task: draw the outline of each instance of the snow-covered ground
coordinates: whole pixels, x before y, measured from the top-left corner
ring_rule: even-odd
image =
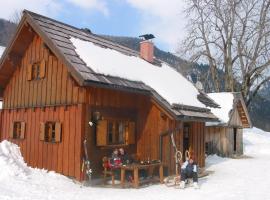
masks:
[[[0,200],[17,199],[30,199],[34,200],[43,199],[55,199],[74,200],[78,199],[105,200],[113,200],[126,199],[135,200],[143,199],[152,200],[167,199],[171,200],[176,199],[187,199],[192,200],[196,199],[219,200],[227,199],[234,200],[266,200],[270,199],[270,193],[269,189],[270,183],[270,134],[255,128],[244,130],[244,145],[245,153],[247,158],[243,159],[228,159],[212,156],[207,159],[207,169],[215,171],[211,175],[200,180],[201,190],[196,190],[189,188],[184,190],[168,188],[164,185],[156,185],[138,189],[116,189],[100,188],[82,187],[78,184],[73,183],[71,180],[61,175],[43,170],[28,168],[25,164],[20,155],[19,149],[16,145],[12,145],[6,141],[0,143]]]

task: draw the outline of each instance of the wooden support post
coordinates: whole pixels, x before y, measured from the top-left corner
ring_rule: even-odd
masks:
[[[135,167],[134,172],[134,188],[138,188],[139,186],[139,175],[138,170],[139,172],[138,167]]]
[[[159,167],[159,173],[160,179],[160,183],[163,184],[164,182],[163,168],[163,167],[162,163]]]
[[[124,188],[125,186],[125,169],[121,168],[121,187]]]

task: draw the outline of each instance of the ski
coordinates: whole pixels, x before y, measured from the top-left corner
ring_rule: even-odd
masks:
[[[83,143],[84,143],[84,150],[85,156],[83,164],[84,167],[85,165],[85,172],[88,177],[89,184],[91,181],[92,174],[91,163],[89,159],[87,147],[87,140],[85,139]]]

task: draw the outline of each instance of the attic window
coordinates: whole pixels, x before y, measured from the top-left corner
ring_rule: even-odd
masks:
[[[40,73],[40,63],[36,63],[32,65],[32,80],[36,80],[39,79]]]
[[[27,75],[28,81],[34,80],[38,80],[44,78],[45,78],[46,68],[46,62],[47,61],[43,60],[42,61],[31,64],[29,64],[28,69],[28,77]]]

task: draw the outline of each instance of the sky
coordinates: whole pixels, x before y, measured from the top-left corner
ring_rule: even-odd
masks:
[[[9,0],[1,2],[0,13],[0,18],[8,19],[9,20],[13,18],[15,13],[25,9],[27,9],[69,24],[79,28],[89,28],[93,33],[111,35],[137,37],[142,34],[150,33],[154,34],[156,38],[154,41],[158,47],[166,51],[175,52],[179,46],[180,41],[185,37],[185,16],[183,12],[185,5],[184,0],[116,0]]]

